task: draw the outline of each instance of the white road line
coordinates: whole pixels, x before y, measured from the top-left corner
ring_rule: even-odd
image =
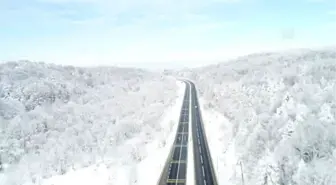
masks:
[[[191,84],[188,81],[187,83],[189,86],[190,93],[189,111],[189,123],[188,127],[189,131],[190,134],[188,136],[189,140],[188,144],[188,148],[187,167],[187,173],[186,184],[184,185],[194,185],[196,184],[195,179],[195,174],[194,157],[194,142],[197,142],[193,140],[193,129],[194,125],[193,125],[195,121],[194,122],[194,117],[193,113],[194,109],[192,108],[193,106],[193,96]]]
[[[205,176],[204,166],[202,164],[202,172],[204,178]]]
[[[180,152],[178,162],[177,176],[176,181],[176,185],[178,184],[179,174],[181,157],[182,151],[182,147],[180,147]],[[182,133],[182,139],[181,143],[183,143],[183,136],[184,128],[183,126]],[[185,116],[184,117],[185,119]]]
[[[204,181],[204,185],[206,185],[207,184],[205,178]]]
[[[171,163],[169,166],[168,174],[168,178],[169,178],[171,171]]]
[[[198,137],[198,143],[200,146],[200,141]]]
[[[203,165],[203,160],[202,155],[200,155],[201,157],[201,162]]]

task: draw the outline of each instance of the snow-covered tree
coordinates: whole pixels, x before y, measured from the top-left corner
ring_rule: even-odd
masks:
[[[284,52],[264,53],[250,55],[231,60],[224,63],[199,68],[188,71],[183,71],[178,73],[195,80],[206,107],[217,111],[227,118],[232,125],[230,140],[234,141],[234,148],[236,163],[242,162],[244,169],[245,185],[267,184],[272,185],[334,185],[336,170],[335,166],[336,132],[336,48],[325,48],[317,50],[296,50]],[[240,175],[234,175],[227,181],[219,183],[226,184],[242,184]],[[239,174],[241,170],[237,168],[234,174]],[[222,152],[227,146],[223,145]],[[225,165],[224,159],[220,164]]]
[[[9,164],[9,168],[2,171],[8,178],[4,183],[8,185],[21,184],[25,182],[33,182],[37,184],[41,179],[60,174],[105,160],[120,159],[125,158],[122,162],[128,164],[137,163],[146,156],[145,145],[127,144],[128,141],[138,138],[149,140],[138,136],[150,129],[148,136],[161,132],[163,128],[157,122],[162,116],[165,109],[173,103],[177,96],[176,80],[170,77],[164,77],[160,74],[149,72],[139,69],[106,67],[90,68],[82,68],[24,61],[0,64],[0,164]]]

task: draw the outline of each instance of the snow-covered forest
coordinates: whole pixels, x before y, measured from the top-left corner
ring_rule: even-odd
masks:
[[[325,48],[312,50],[307,49],[254,54],[237,58],[223,63],[197,68],[177,71],[167,70],[162,74],[139,69],[106,67],[82,68],[24,61],[0,64],[0,185],[36,185],[95,184],[99,185],[112,184],[128,184],[141,185],[154,184],[160,173],[173,139],[184,88],[174,77],[185,77],[195,81],[199,92],[203,118],[213,161],[219,184],[248,185],[336,185],[336,48]]]
[[[336,51],[334,47],[317,50],[295,50],[277,53],[262,53],[241,57],[221,64],[190,70],[182,71],[178,73],[195,80],[204,104],[204,118],[209,138],[210,146],[216,146],[211,148],[220,184],[251,185],[332,185],[336,184],[336,68]],[[218,116],[209,117],[208,111],[213,113],[214,109]]]
[[[159,124],[167,108],[173,104],[178,95],[176,80],[172,78],[166,77],[139,69],[106,67],[92,68],[80,68],[68,66],[61,66],[50,64],[23,61],[0,64],[0,151],[1,157],[0,184],[9,185],[28,183],[37,184],[45,178],[66,173],[70,170],[74,170],[98,163],[104,163],[110,165],[125,166],[137,163],[147,156],[146,144],[156,140],[164,144],[167,135],[171,132],[170,124],[164,125]],[[124,176],[131,176],[129,173]]]

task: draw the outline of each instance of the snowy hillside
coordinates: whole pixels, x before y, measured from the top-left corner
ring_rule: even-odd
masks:
[[[116,68],[81,68],[23,61],[0,64],[0,168],[0,184],[12,185],[26,183],[38,184],[44,178],[62,174],[95,164],[104,163],[109,168],[121,168],[126,166],[130,169],[149,155],[146,144],[154,141],[160,145],[164,145],[173,123],[159,124],[168,108],[172,106],[183,91],[178,90],[180,85],[176,83],[175,79],[138,69]],[[107,176],[116,181],[122,174],[111,173]],[[131,177],[126,170],[124,176]]]
[[[220,184],[232,184],[239,185],[243,184],[242,175],[246,185],[336,185],[336,64],[336,53],[335,48],[316,50],[296,50],[279,53],[265,53],[246,56],[221,64],[180,72],[180,74],[189,77],[195,81],[200,93],[204,107],[203,117],[208,135],[212,154]]]

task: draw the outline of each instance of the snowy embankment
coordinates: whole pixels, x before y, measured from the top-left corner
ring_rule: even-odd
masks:
[[[148,162],[148,157],[163,161],[160,151],[165,149],[174,125],[175,115],[183,94],[184,86],[181,82],[176,83],[175,79],[138,69],[112,68],[79,68],[68,66],[60,66],[41,63],[21,62],[13,62],[0,65],[0,165],[0,183],[5,185],[30,184],[128,184],[141,181],[139,173],[143,174],[146,170],[138,168],[143,164],[148,167],[159,168],[155,164]]]
[[[296,50],[279,53],[268,53],[251,55],[220,64],[182,72],[186,76],[194,80],[200,92],[203,117],[213,160],[217,175],[220,184],[251,185],[279,185],[283,184],[316,185],[332,185],[336,184],[336,81],[336,52],[334,47],[320,50]]]

